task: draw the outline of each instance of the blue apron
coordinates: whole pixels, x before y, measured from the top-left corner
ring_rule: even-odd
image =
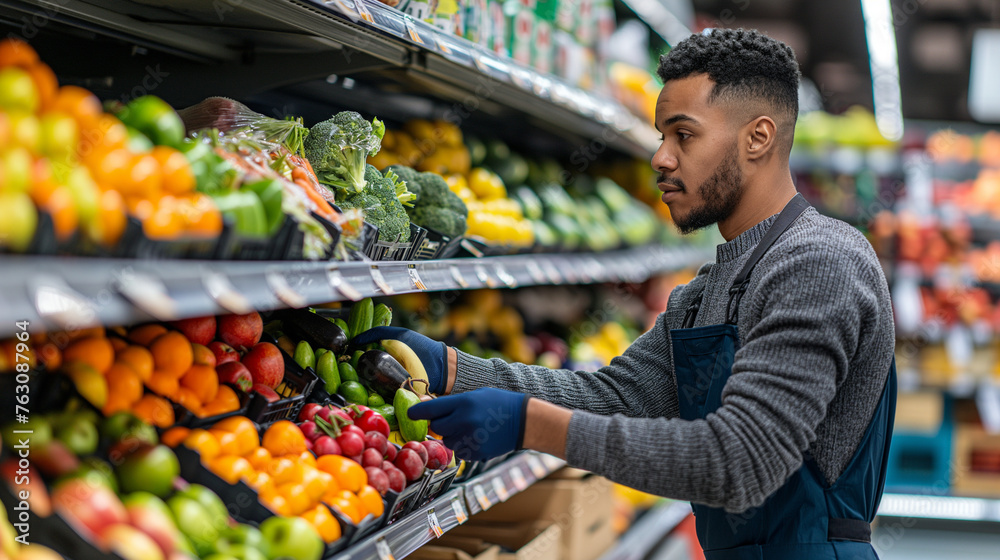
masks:
[[[837,481],[828,487],[824,476],[807,451],[800,469],[760,506],[738,514],[728,513],[722,509],[693,504],[697,533],[707,560],[762,560],[807,559],[813,560],[878,559],[870,543],[871,529],[883,488],[896,399],[896,375],[894,359],[886,384],[872,419],[854,455]],[[809,205],[797,194],[787,205],[752,254],[731,288],[726,323],[692,328],[702,299],[700,294],[687,311],[683,328],[670,331],[680,407],[680,417],[687,420],[702,419],[720,407],[722,391],[731,373],[739,343],[737,324],[739,302],[747,288],[751,271],[764,253]]]

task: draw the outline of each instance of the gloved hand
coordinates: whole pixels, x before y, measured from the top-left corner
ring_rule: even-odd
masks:
[[[430,428],[443,437],[444,444],[461,459],[483,461],[521,448],[524,434],[524,418],[527,408],[528,395],[494,388],[481,388],[470,392],[441,397],[414,405],[408,409],[407,414],[412,419],[430,419]]]
[[[429,391],[435,394],[444,394],[448,375],[447,363],[447,345],[405,328],[397,327],[374,327],[353,338],[349,344],[356,346],[366,345],[388,339],[398,340],[410,347],[421,361],[428,375]]]

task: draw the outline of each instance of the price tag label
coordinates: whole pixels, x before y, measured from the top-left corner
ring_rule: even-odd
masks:
[[[507,270],[505,266],[501,264],[497,264],[495,268],[495,275],[499,278],[501,282],[509,288],[516,288],[518,284],[516,280]]]
[[[234,287],[228,277],[221,273],[216,271],[202,271],[203,284],[206,290],[215,302],[229,312],[240,315],[249,313],[254,310],[248,299]]]
[[[375,20],[372,14],[365,4],[365,0],[354,0],[355,5],[360,18],[364,20],[370,24],[374,24]]]
[[[447,55],[452,55],[452,49],[448,45],[446,41],[442,38],[440,34],[434,34],[435,43],[439,50],[443,53]]]
[[[485,268],[482,264],[477,264],[474,269],[478,280],[489,288],[492,289],[497,287],[497,282],[491,277],[489,275]]]
[[[331,0],[334,5],[342,12],[353,22],[357,22],[360,18],[360,16],[354,7],[350,3],[343,0]]]
[[[536,478],[540,479],[544,478],[547,474],[547,470],[537,456],[533,455],[528,455],[527,459],[528,465],[532,472]]]
[[[411,264],[407,266],[408,272],[411,282],[418,290],[424,291],[428,290],[426,286],[422,281],[420,277],[419,272],[416,265]]]
[[[413,42],[423,45],[426,45],[426,43],[417,31],[416,27],[411,18],[407,17],[404,17],[404,20],[408,35]]]
[[[459,524],[464,524],[468,520],[468,516],[466,511],[458,497],[454,497],[451,501],[451,505],[453,510],[455,514],[456,519]]]
[[[428,523],[431,531],[437,538],[441,537],[444,533],[444,531],[440,524],[435,512],[432,507],[428,512],[427,517]]]
[[[295,308],[300,308],[306,305],[307,301],[304,296],[292,289],[284,275],[276,271],[268,271],[265,276],[268,285],[274,294],[281,302],[290,307]]]
[[[337,269],[330,269],[327,274],[331,286],[346,298],[352,301],[360,301],[363,297],[360,292],[346,281]]]
[[[483,510],[488,510],[492,505],[481,485],[477,485],[473,487],[473,493],[478,503]]]
[[[70,288],[63,280],[48,276],[36,277],[33,285],[35,292],[35,306],[39,315],[70,328],[79,328],[80,317],[98,317],[97,312],[90,301]],[[117,290],[136,307],[162,321],[177,319],[177,304],[169,295],[167,288],[158,278],[142,273],[123,273],[118,277]]]
[[[509,497],[509,493],[501,477],[497,476],[492,479],[492,484],[493,488],[501,502],[505,502]]]
[[[526,268],[528,273],[536,284],[543,284],[548,280],[546,276],[535,260],[527,260]]]
[[[460,287],[464,289],[469,287],[468,281],[464,278],[458,266],[452,265],[448,268],[450,268],[450,273],[452,278]]]
[[[520,467],[516,466],[510,469],[512,481],[515,487],[519,491],[524,491],[528,486],[526,479]]]
[[[378,265],[372,265],[370,272],[372,278],[378,288],[386,295],[392,295],[396,292],[392,288],[386,281]]]
[[[379,560],[396,560],[392,553],[387,542],[386,542],[384,537],[377,539],[375,543],[376,552],[378,556]]]
[[[472,52],[472,57],[474,62],[476,66],[480,71],[484,73],[488,73],[489,67],[486,62],[484,53],[478,49],[474,49]]]
[[[562,277],[559,271],[551,261],[547,260],[543,262],[543,266],[550,283],[555,284],[562,284]]]
[[[575,284],[579,282],[579,277],[578,272],[572,262],[560,261],[557,267],[562,277],[570,284]]]

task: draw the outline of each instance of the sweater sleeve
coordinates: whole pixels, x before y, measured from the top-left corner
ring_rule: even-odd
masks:
[[[595,372],[556,370],[516,363],[508,363],[500,359],[483,359],[458,351],[457,375],[453,392],[458,393],[482,387],[492,387],[520,392],[568,408],[587,411],[602,415],[619,414],[632,417],[677,417],[679,412],[666,326],[665,313],[661,313],[652,328],[636,340],[623,355],[613,359],[610,365]]]
[[[567,460],[572,465],[599,473],[622,484],[660,495],[740,512],[761,504],[802,465],[804,452],[816,438],[816,432],[859,344],[859,333],[878,320],[876,263],[855,252],[801,246],[791,251],[773,251],[760,263],[764,273],[745,298],[740,313],[749,313],[754,319],[735,358],[732,374],[724,387],[720,409],[703,419],[691,421],[661,418],[630,418],[574,412],[567,437]]]

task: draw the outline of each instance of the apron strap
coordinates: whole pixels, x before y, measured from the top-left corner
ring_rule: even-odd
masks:
[[[736,325],[738,320],[739,304],[748,287],[753,269],[766,252],[806,209],[811,207],[799,192],[786,205],[775,222],[768,230],[756,247],[734,281],[729,291],[730,298],[727,310],[727,323]]]

